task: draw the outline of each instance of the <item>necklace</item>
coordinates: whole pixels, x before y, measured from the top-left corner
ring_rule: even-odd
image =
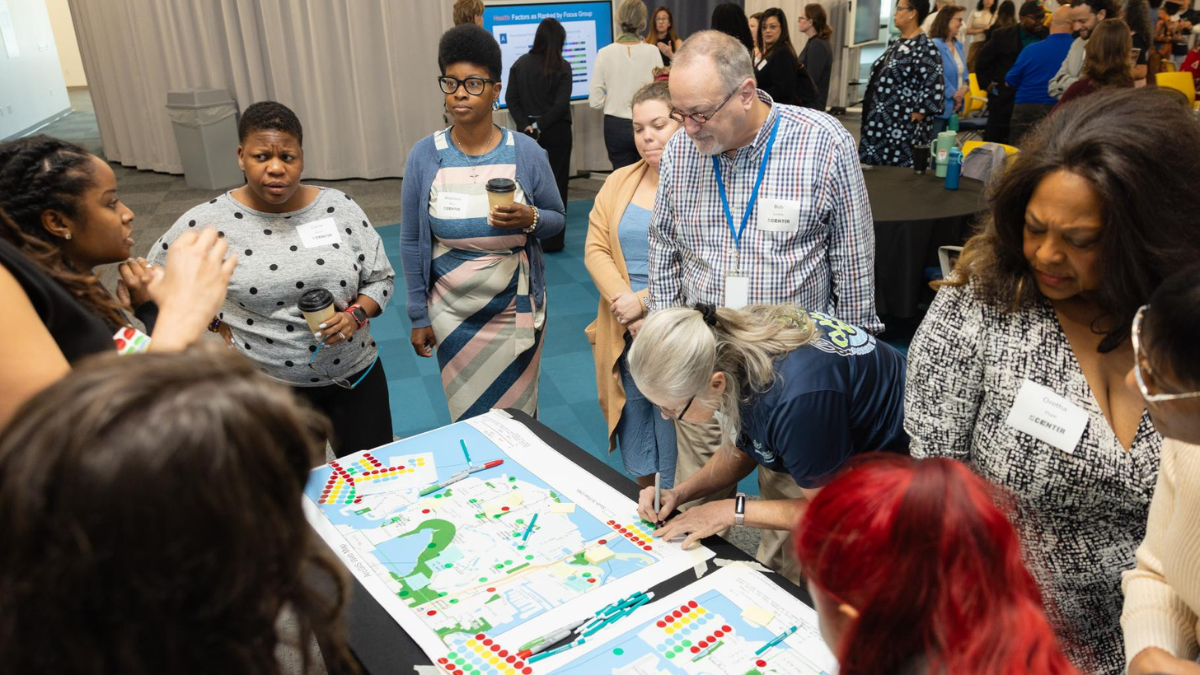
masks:
[[[457,140],[455,141],[462,153],[466,156],[469,166],[471,179],[474,180],[478,179],[478,166],[484,162],[482,158],[491,142],[492,137],[496,127],[493,125],[486,140],[478,153],[471,153],[464,144]],[[454,132],[457,128],[451,130],[452,139]]]

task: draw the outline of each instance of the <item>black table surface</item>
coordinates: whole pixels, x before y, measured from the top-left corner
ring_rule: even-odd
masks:
[[[947,190],[944,186],[944,178],[937,178],[932,167],[923,175],[917,175],[911,168],[863,166],[863,174],[875,224],[933,220],[942,218],[959,217],[981,213],[987,209],[984,199],[984,182],[962,177],[958,190]]]
[[[351,594],[345,613],[349,645],[364,671],[372,675],[397,674],[412,675],[414,665],[424,665],[432,663],[411,638],[355,578],[351,577]],[[519,410],[507,410],[512,417],[532,431],[546,444],[626,496],[636,501],[639,489],[635,483],[544,425]],[[717,570],[712,560],[719,559],[749,561],[753,558],[719,537],[708,537],[702,543],[716,553],[715,557],[707,562],[707,574]],[[652,588],[657,601],[695,581],[695,572],[690,569]],[[811,606],[811,600],[804,589],[773,573],[764,575],[782,589]]]

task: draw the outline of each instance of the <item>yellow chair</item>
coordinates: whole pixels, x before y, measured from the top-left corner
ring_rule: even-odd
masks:
[[[969,90],[966,98],[964,102],[964,107],[962,117],[970,117],[977,113],[982,114],[986,107],[988,99],[985,91],[981,89],[978,83],[977,77],[975,73],[969,73]]]
[[[1159,87],[1173,89],[1182,92],[1188,99],[1189,106],[1193,106],[1196,101],[1196,91],[1193,77],[1190,72],[1165,72],[1156,75],[1156,82]]]
[[[966,157],[973,150],[985,144],[985,141],[967,141],[963,143],[962,148],[963,156]],[[1004,148],[1007,156],[1010,156],[1020,151],[1019,149],[1013,146],[1004,144],[998,144]]]

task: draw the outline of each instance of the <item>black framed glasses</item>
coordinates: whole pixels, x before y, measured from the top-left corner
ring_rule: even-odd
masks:
[[[347,378],[335,377],[330,375],[322,369],[315,366],[314,362],[317,355],[325,344],[325,340],[321,340],[311,355],[307,365],[310,370],[341,388],[352,390],[362,382],[371,371],[378,360],[378,354],[367,369],[365,369],[360,377],[352,383]]]
[[[1131,339],[1135,357],[1134,370],[1135,377],[1139,390],[1146,402],[1153,403],[1185,399],[1200,398],[1200,391],[1184,393],[1171,393],[1151,394],[1145,380],[1142,366],[1143,358],[1141,352],[1140,338],[1141,326],[1145,312],[1150,305],[1143,305],[1138,310],[1134,318],[1131,330]]]
[[[911,6],[904,6],[897,4],[895,8],[894,13],[896,12],[913,10],[914,8]]]
[[[481,95],[486,84],[490,83],[494,84],[498,82],[497,80],[475,77],[469,77],[462,80],[452,77],[446,76],[442,76],[437,78],[440,87],[443,92],[448,95],[456,93],[460,87],[465,87],[468,94],[476,96]]]
[[[682,418],[690,408],[696,397],[692,396],[682,409],[676,414],[674,410],[660,406],[660,410],[664,413],[664,419],[681,420]],[[670,413],[669,415],[665,413]]]
[[[732,92],[710,113],[684,113],[674,108],[670,111],[670,117],[681,124],[686,120],[690,120],[699,125],[703,125],[716,115],[731,98],[742,88],[740,86]]]

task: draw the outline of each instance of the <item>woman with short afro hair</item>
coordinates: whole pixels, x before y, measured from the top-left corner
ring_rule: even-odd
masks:
[[[401,252],[408,292],[408,313],[413,325],[411,342],[419,357],[437,356],[452,420],[474,416],[494,408],[516,407],[532,415],[537,413],[537,387],[546,317],[545,271],[540,241],[563,230],[565,211],[545,152],[533,139],[494,124],[491,117],[501,95],[501,52],[494,38],[481,28],[466,23],[446,32],[439,43],[439,84],[452,125],[418,142],[408,156],[403,185]],[[490,206],[489,197],[512,195],[511,203]]]

